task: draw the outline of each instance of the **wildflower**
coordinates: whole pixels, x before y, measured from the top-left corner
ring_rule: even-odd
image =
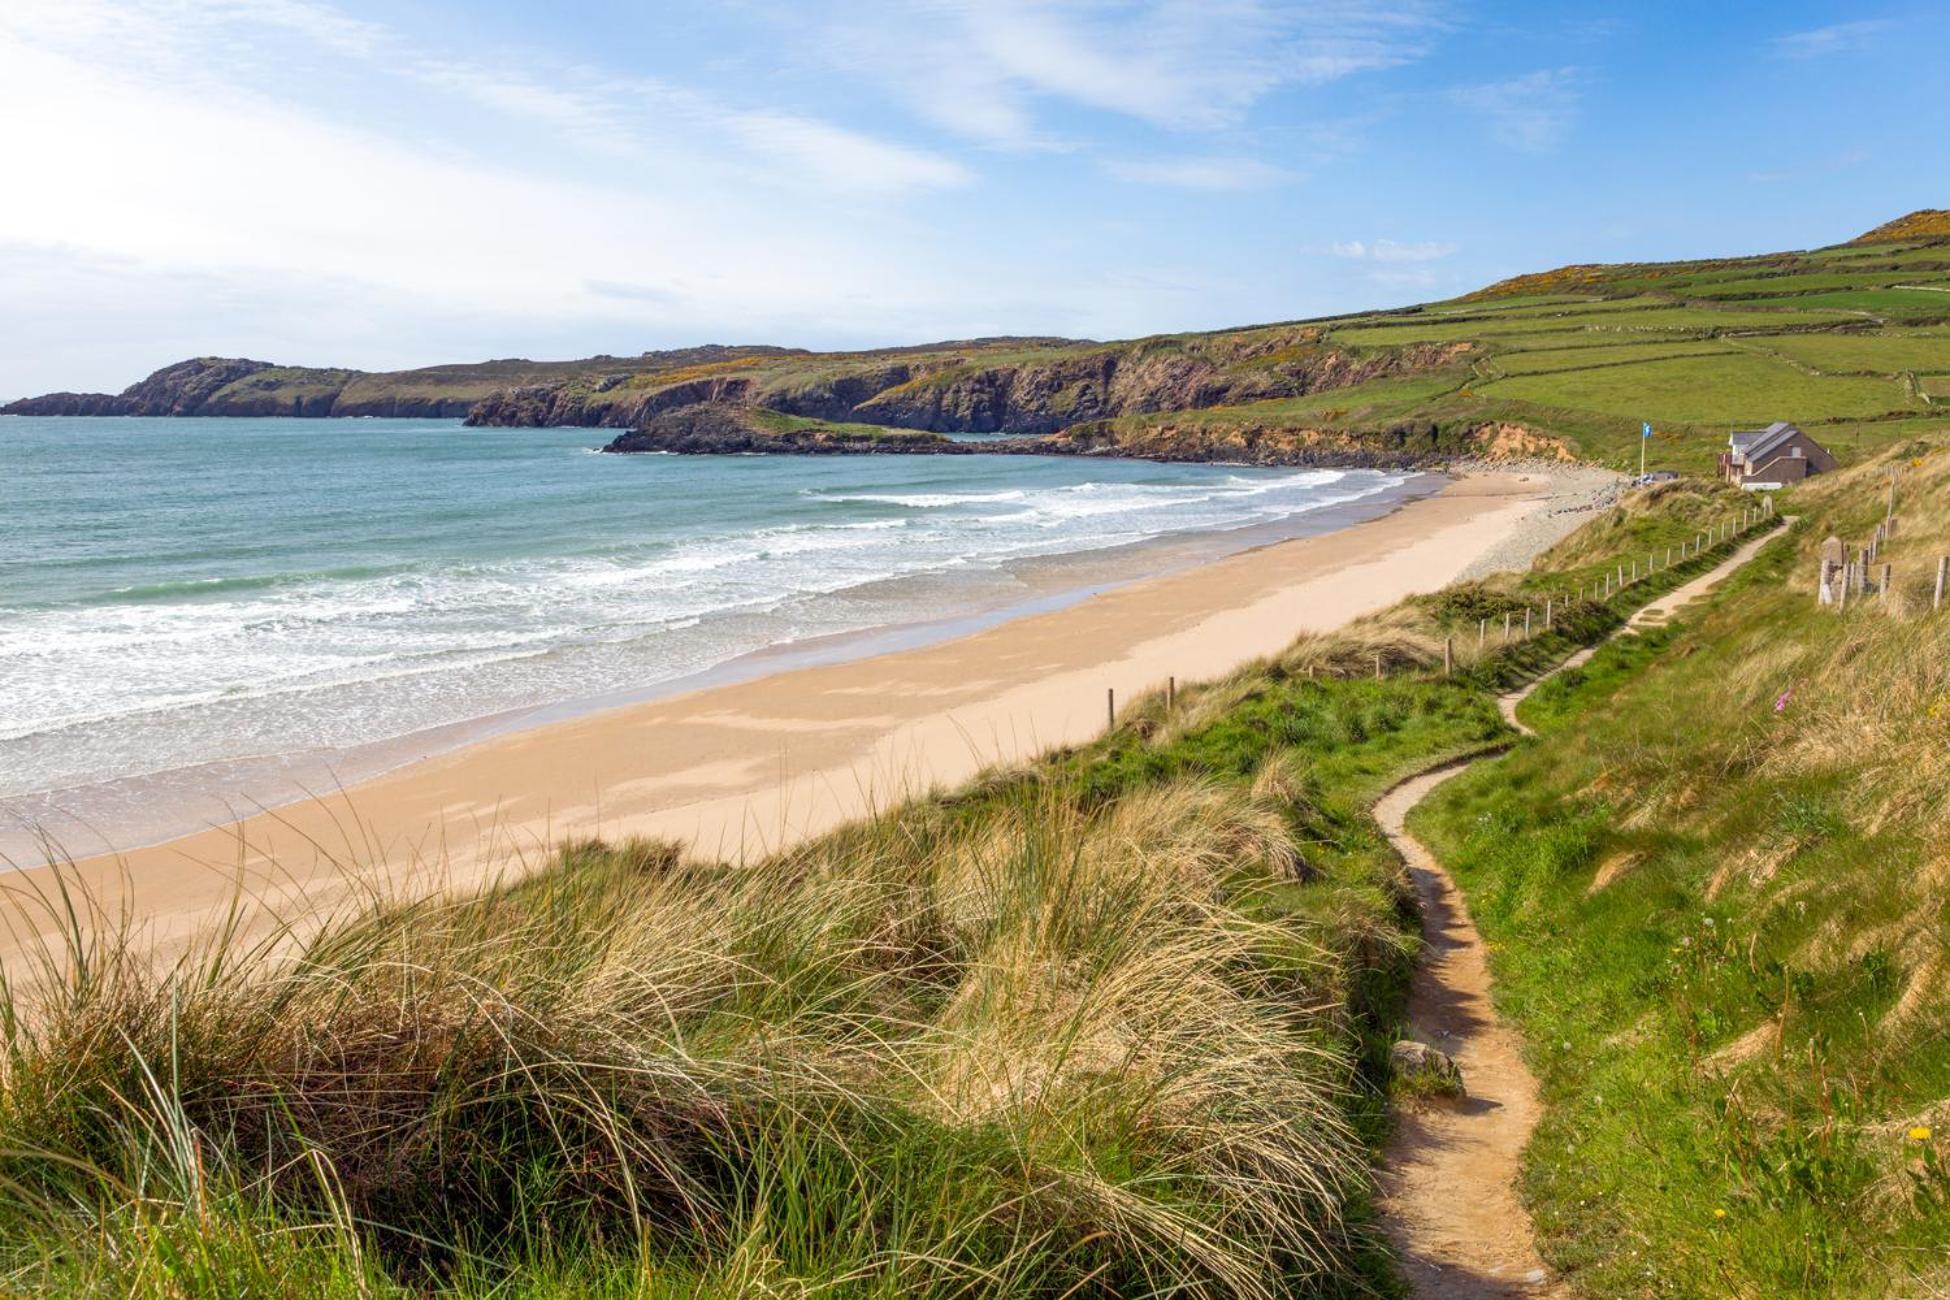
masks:
[[[1908,1131],[1908,1136],[1911,1141],[1920,1143],[1929,1141],[1932,1136],[1932,1131],[1928,1126],[1918,1125],[1911,1127]]]
[[[1780,694],[1774,702],[1773,711],[1777,714],[1783,714],[1793,694],[1793,689],[1789,688]]]
[[[1716,1207],[1713,1212],[1714,1218],[1724,1220],[1728,1215],[1727,1210],[1720,1207]]]

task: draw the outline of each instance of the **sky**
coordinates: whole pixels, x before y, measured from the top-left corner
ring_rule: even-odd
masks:
[[[1573,262],[1664,259],[1823,246],[1919,207],[1950,207],[1950,105],[1941,92],[1950,3],[1491,3],[1486,0],[729,0],[696,4],[571,0],[0,0],[0,398],[59,389],[116,391],[165,363],[205,353],[377,370],[494,357],[556,358],[718,342],[849,348],[1004,334],[1113,338],[1316,316],[1441,299],[1512,274]]]

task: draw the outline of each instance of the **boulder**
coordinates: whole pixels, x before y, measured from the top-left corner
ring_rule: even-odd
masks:
[[[1391,1046],[1390,1057],[1393,1074],[1396,1080],[1415,1092],[1449,1096],[1460,1098],[1467,1095],[1461,1071],[1452,1058],[1444,1052],[1418,1041],[1405,1039],[1396,1042]]]

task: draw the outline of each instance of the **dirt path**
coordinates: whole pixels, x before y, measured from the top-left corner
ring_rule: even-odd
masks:
[[[1425,846],[1405,831],[1405,818],[1430,792],[1480,759],[1438,767],[1406,780],[1387,793],[1373,809],[1377,821],[1409,865],[1421,907],[1425,948],[1411,987],[1408,1015],[1410,1035],[1451,1055],[1460,1067],[1469,1096],[1460,1105],[1432,1105],[1401,1113],[1385,1156],[1380,1205],[1385,1226],[1417,1296],[1446,1300],[1567,1295],[1565,1285],[1549,1273],[1535,1248],[1531,1221],[1517,1191],[1521,1155],[1542,1110],[1536,1081],[1524,1062],[1521,1036],[1496,1015],[1485,948],[1458,887]],[[1753,558],[1780,531],[1771,530],[1745,543],[1713,569],[1639,609],[1613,636],[1657,625]],[[1585,649],[1519,691],[1500,696],[1499,709],[1516,730],[1531,734],[1516,718],[1517,705],[1547,677],[1585,663],[1596,653],[1596,646]]]

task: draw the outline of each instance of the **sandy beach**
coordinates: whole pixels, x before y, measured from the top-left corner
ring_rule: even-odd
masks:
[[[1185,572],[1114,588],[1067,607],[1024,617],[940,644],[790,671],[538,727],[428,758],[322,799],[296,803],[178,839],[63,867],[67,878],[165,949],[191,938],[241,890],[284,911],[318,912],[368,892],[469,885],[531,868],[568,838],[653,835],[684,841],[696,854],[733,858],[758,854],[997,763],[1094,736],[1105,726],[1107,690],[1125,701],[1166,681],[1208,678],[1398,600],[1492,566],[1519,564],[1580,522],[1609,475],[1538,472],[1472,473],[1388,516],[1325,535],[1269,545]],[[51,867],[16,872],[11,893],[21,901],[0,954],[17,953],[57,927],[37,902],[56,881]]]

